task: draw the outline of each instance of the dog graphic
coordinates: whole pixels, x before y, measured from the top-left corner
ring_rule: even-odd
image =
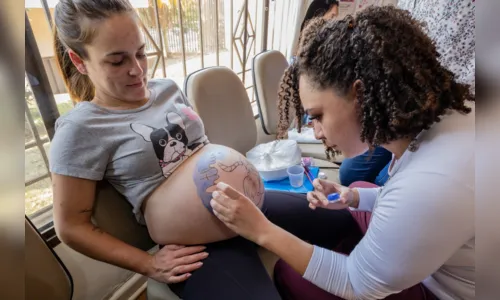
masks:
[[[156,155],[159,160],[159,164],[165,177],[169,177],[175,168],[181,164],[184,160],[188,158],[192,151],[198,147],[200,143],[189,145],[189,141],[186,134],[184,123],[181,116],[176,113],[171,112],[166,115],[166,120],[167,126],[162,128],[156,128],[146,125],[134,123],[130,125],[132,130],[143,137],[145,141],[152,143]]]

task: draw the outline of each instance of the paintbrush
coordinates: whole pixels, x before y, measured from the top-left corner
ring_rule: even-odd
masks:
[[[312,174],[307,166],[303,163],[302,162],[302,166],[304,167],[304,172],[306,175],[311,184],[312,185],[313,185],[313,181],[311,177],[313,177]]]

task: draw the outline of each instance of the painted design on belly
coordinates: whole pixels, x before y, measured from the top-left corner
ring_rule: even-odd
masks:
[[[220,167],[220,171],[231,173],[240,167],[245,168],[247,173],[242,182],[243,188],[243,193],[253,201],[258,206],[260,206],[264,192],[264,187],[262,181],[258,172],[252,164],[242,158],[228,162],[227,158],[231,153],[232,151],[225,149],[210,151],[202,155],[198,161],[193,175],[193,179],[197,188],[197,193],[206,208],[211,212],[210,200],[212,199],[212,194],[213,188],[219,181],[219,170],[216,166]]]
[[[240,160],[229,166],[219,163],[218,164],[221,169],[226,172],[232,172],[238,167],[242,166],[246,169],[247,173],[243,181],[243,191],[246,196],[252,200],[255,204],[259,206],[262,200],[262,196],[264,192],[263,184],[258,172],[252,164],[245,160]]]

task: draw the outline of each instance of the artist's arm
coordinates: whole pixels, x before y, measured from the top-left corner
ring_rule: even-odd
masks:
[[[309,206],[311,209],[322,208],[335,210],[348,208],[366,211],[372,211],[377,197],[380,191],[380,188],[349,188],[332,181],[318,179],[313,180],[314,191],[308,193],[307,198],[310,203]],[[339,199],[335,201],[328,201],[326,196],[333,193],[339,194]]]
[[[213,192],[213,199],[209,202],[215,215],[231,229],[250,240],[251,240],[275,253],[286,261],[299,273],[303,274],[307,266],[313,252],[313,246],[303,241],[272,223],[264,216],[259,208],[247,197],[225,183],[219,182],[216,187],[216,191]]]
[[[381,299],[420,283],[438,269],[464,244],[474,236],[473,191],[455,185],[438,174],[426,174],[412,174],[411,185],[401,177],[381,194],[376,211],[373,213],[369,228],[366,234],[353,251],[347,256],[315,246],[314,253],[304,274],[305,278],[325,290],[345,299]]]
[[[215,213],[229,228],[275,253],[306,279],[323,289],[345,299],[381,299],[417,284],[429,276],[445,263],[453,253],[474,236],[473,201],[473,192],[458,188],[428,174],[412,177],[414,184],[410,185],[395,186],[389,191],[385,191],[373,216],[367,233],[349,256],[341,254],[306,243],[274,225],[248,200],[226,187],[218,185],[218,189],[223,195],[215,194],[211,204]]]
[[[322,249],[313,246],[303,241],[279,227],[269,223],[269,228],[264,231],[268,233],[262,236],[256,243],[276,254],[284,260],[288,262],[295,271],[304,276],[304,274],[313,254],[313,249],[316,257],[312,260],[313,266],[308,270],[316,269],[313,263],[321,262],[323,256]],[[347,194],[352,192],[350,208],[368,211],[372,210],[377,196],[379,192],[380,188],[355,188],[350,190],[335,183],[322,180],[315,180],[314,185],[316,188],[316,193],[322,193],[317,190],[325,191],[329,193],[335,192]],[[315,194],[316,198],[321,195]],[[314,201],[317,204],[321,201]]]

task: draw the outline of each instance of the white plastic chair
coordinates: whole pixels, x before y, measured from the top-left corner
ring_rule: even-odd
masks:
[[[269,135],[276,135],[277,129],[279,119],[278,114],[278,92],[281,79],[286,69],[289,65],[284,55],[280,52],[276,50],[270,50],[259,53],[252,60],[252,70],[254,86],[260,118],[264,132]],[[300,143],[299,145],[304,156],[308,156],[323,160],[327,160],[323,144],[314,144]],[[343,160],[343,156],[337,156],[334,161],[339,164]],[[293,116],[293,111],[291,108],[290,115]]]

